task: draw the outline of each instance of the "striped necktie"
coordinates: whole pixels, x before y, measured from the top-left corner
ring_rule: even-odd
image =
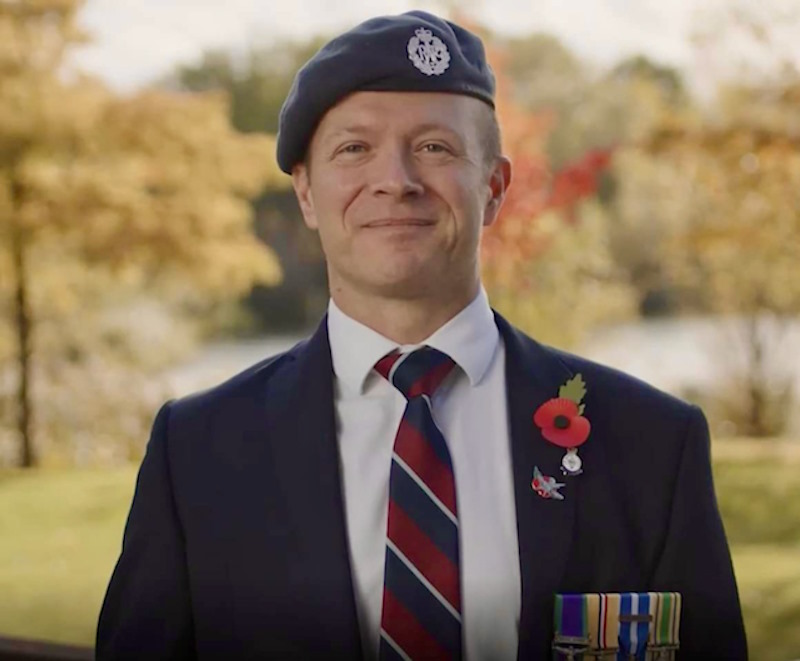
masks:
[[[379,655],[380,660],[460,659],[462,646],[459,529],[457,515],[455,481],[450,455],[444,437],[434,422],[431,411],[431,396],[455,365],[448,356],[429,346],[404,355],[393,352],[380,360],[374,368],[395,386],[408,400],[395,440],[390,474],[386,556]]]

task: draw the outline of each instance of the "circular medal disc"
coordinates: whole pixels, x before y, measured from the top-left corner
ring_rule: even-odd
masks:
[[[582,461],[578,455],[577,450],[573,448],[566,453],[562,459],[562,466],[565,471],[570,474],[578,473],[581,469],[582,465]]]

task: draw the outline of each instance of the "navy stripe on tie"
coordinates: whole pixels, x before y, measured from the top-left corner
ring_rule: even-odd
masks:
[[[390,661],[406,661],[384,637],[385,634],[381,634],[379,656],[381,660]]]
[[[417,578],[391,549],[387,547],[385,588],[391,591],[394,595],[424,626],[425,630],[453,655],[457,655],[461,647],[461,624],[445,607]]]
[[[443,465],[452,470],[451,457],[444,438],[433,419],[427,404],[421,396],[408,401],[403,421],[413,426],[427,441]]]
[[[433,371],[442,364],[451,360],[448,356],[434,349],[426,348],[409,354],[397,368],[392,379],[392,383],[403,393],[408,393],[411,388],[417,381]]]
[[[457,526],[405,471],[393,458],[390,476],[390,498],[398,506],[415,522],[420,529],[457,566],[459,562],[458,543],[458,530]]]

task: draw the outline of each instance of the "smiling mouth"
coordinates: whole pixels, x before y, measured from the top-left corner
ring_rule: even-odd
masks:
[[[418,218],[386,218],[367,223],[364,227],[369,228],[396,227],[410,227],[429,226],[434,224],[433,220],[422,219]]]

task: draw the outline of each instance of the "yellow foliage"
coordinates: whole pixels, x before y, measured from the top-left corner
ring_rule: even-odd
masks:
[[[76,25],[76,14],[84,4],[84,0],[0,0],[0,71],[4,77],[9,74],[17,74],[21,72],[50,74],[59,67],[66,49],[75,44],[86,40],[86,36]]]
[[[800,128],[795,107],[786,100],[792,98],[788,92],[764,98],[746,94],[742,90],[725,96],[724,115],[716,124],[661,136],[654,142],[651,153],[668,173],[683,199],[684,218],[674,230],[667,245],[670,268],[676,281],[686,288],[697,290],[708,308],[723,313],[753,315],[764,311],[788,316],[800,312],[800,142]]]
[[[64,251],[92,265],[104,264],[121,273],[139,272],[141,280],[168,277],[189,278],[195,288],[221,292],[220,282],[227,281],[232,296],[256,282],[273,284],[281,277],[277,257],[252,234],[249,199],[267,187],[286,185],[273,163],[274,140],[266,135],[240,134],[231,128],[227,98],[221,94],[196,95],[148,91],[129,97],[117,97],[96,81],[81,77],[66,83],[58,73],[66,49],[84,39],[74,22],[82,2],[75,0],[0,2],[0,251],[9,247],[14,226],[26,250],[54,234]]]
[[[276,283],[280,273],[275,255],[255,238],[251,230],[251,211],[248,199],[268,185],[280,185],[277,168],[270,166],[274,140],[266,136],[237,134],[228,126],[226,101],[221,95],[185,95],[151,92],[120,100],[90,81],[80,81],[67,88],[54,83],[50,91],[60,90],[47,112],[37,117],[41,131],[30,117],[24,131],[16,120],[10,127],[0,113],[0,140],[13,133],[19,146],[16,160],[0,170],[0,235],[7,238],[9,222],[25,228],[27,240],[35,243],[45,234],[58,232],[65,249],[75,249],[90,263],[107,263],[117,268],[136,267],[151,275],[184,274],[200,289],[207,283],[216,290],[221,279],[229,279],[231,296],[255,282]],[[239,259],[227,259],[219,267],[209,255],[224,255],[227,249],[239,251]],[[51,108],[62,108],[60,115]]]
[[[117,96],[97,81],[78,76],[66,77],[60,68],[67,49],[85,39],[74,23],[79,0],[0,0],[0,345],[0,360],[16,354],[19,370],[11,371],[0,363],[0,374],[25,374],[32,383],[32,400],[43,404],[35,417],[56,430],[61,414],[53,414],[52,382],[41,380],[53,366],[110,365],[109,355],[119,355],[126,342],[96,326],[108,310],[147,293],[176,304],[178,316],[191,305],[195,311],[216,301],[234,298],[256,283],[274,284],[282,277],[276,254],[253,234],[251,199],[267,188],[287,185],[274,162],[274,139],[265,135],[238,133],[230,126],[228,100],[223,94],[183,94],[151,90],[128,97]],[[61,401],[69,411],[70,388]],[[0,406],[4,418],[13,408]],[[0,398],[8,397],[9,388],[2,388]],[[157,347],[147,347],[150,355],[158,354]],[[19,431],[29,441],[29,429]],[[26,406],[20,393],[20,411]]]

